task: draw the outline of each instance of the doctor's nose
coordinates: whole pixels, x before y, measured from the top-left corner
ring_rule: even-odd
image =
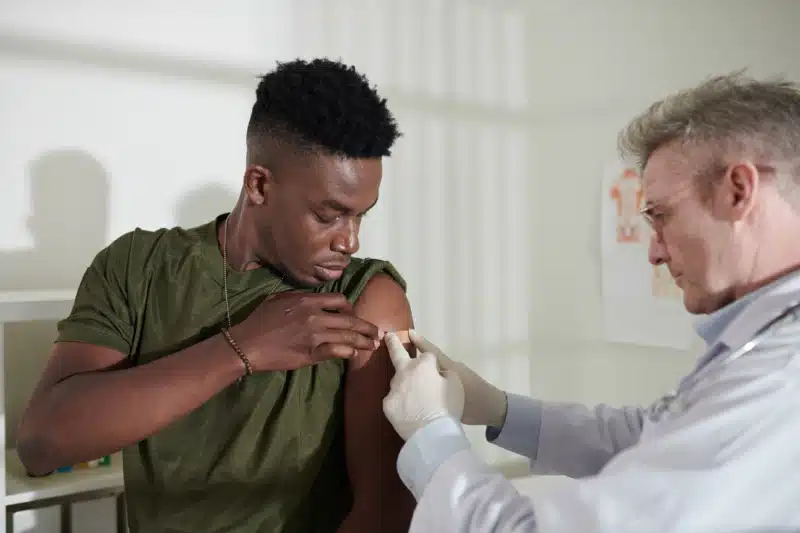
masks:
[[[669,257],[666,247],[662,239],[657,232],[653,231],[651,235],[648,250],[648,259],[651,265],[657,266],[667,262]]]

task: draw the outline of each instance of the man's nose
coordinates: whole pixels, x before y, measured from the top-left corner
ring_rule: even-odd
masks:
[[[666,247],[658,232],[653,231],[650,238],[648,250],[648,260],[654,267],[664,263],[668,260],[668,255]]]
[[[346,255],[353,255],[358,252],[360,247],[359,236],[359,220],[352,220],[345,225],[335,238],[333,242],[333,250]]]

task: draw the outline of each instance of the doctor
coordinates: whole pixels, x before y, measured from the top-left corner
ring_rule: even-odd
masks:
[[[792,311],[800,299],[800,88],[790,82],[753,80],[738,74],[714,78],[653,105],[626,128],[619,140],[625,156],[635,158],[643,169],[642,182],[646,202],[642,213],[653,229],[648,258],[653,265],[665,264],[682,290],[686,310],[702,316],[696,329],[708,346],[693,372],[683,380],[675,393],[645,409],[548,403],[500,391],[418,335],[411,336],[421,355],[413,361],[393,335],[387,337],[396,371],[383,411],[406,442],[398,459],[399,474],[418,501],[410,532],[415,533],[640,533],[644,532],[719,533],[800,531],[800,321]],[[567,477],[527,498],[472,452],[459,423],[486,426],[487,440],[531,459],[532,473],[563,474]]]

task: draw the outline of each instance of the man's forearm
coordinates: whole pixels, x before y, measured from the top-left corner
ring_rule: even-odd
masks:
[[[32,474],[45,474],[59,467],[108,455],[144,439],[197,408],[243,374],[243,365],[221,335],[216,335],[189,348],[141,366],[119,370],[91,372],[74,375],[53,386],[33,405],[27,421],[20,429],[18,451],[22,461]]]

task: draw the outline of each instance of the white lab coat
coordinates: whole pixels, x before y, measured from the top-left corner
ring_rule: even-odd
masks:
[[[779,533],[800,531],[800,323],[796,320],[776,326],[774,335],[746,355],[724,364],[718,356],[740,347],[792,302],[800,299],[800,276],[792,275],[760,292],[730,319],[709,347],[708,378],[689,387],[678,406],[653,423],[642,409],[587,408],[576,405],[544,403],[510,395],[507,421],[495,443],[532,458],[532,472],[569,475],[530,494],[520,494],[511,482],[481,461],[469,448],[459,426],[453,419],[443,419],[415,433],[401,452],[398,467],[402,479],[419,500],[409,533]]]

